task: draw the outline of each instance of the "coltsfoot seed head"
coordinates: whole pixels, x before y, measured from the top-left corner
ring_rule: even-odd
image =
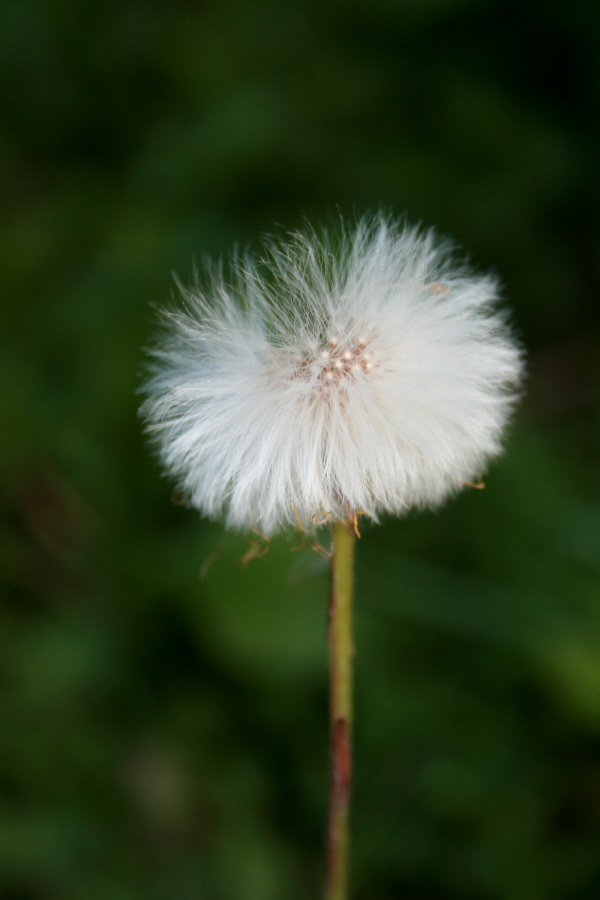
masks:
[[[241,530],[250,526],[267,535],[298,521],[309,531],[320,514],[343,519],[349,510],[360,510],[375,519],[382,513],[402,514],[412,507],[434,507],[479,475],[488,461],[501,452],[501,438],[516,398],[522,375],[522,354],[497,306],[497,283],[493,277],[477,275],[452,257],[449,246],[433,236],[382,217],[363,219],[333,240],[309,232],[269,243],[264,260],[233,260],[229,284],[221,271],[209,275],[206,285],[183,290],[184,308],[164,313],[164,329],[152,354],[154,360],[141,412],[163,462],[193,506],[209,517],[225,517],[228,525]]]

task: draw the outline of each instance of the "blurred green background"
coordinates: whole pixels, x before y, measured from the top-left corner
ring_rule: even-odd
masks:
[[[143,443],[135,393],[154,326],[152,304],[164,305],[173,290],[172,271],[189,281],[195,264],[237,245],[259,247],[261,233],[384,207],[455,237],[479,268],[499,271],[530,360],[527,392],[503,457],[489,472],[487,490],[467,492],[439,513],[415,515],[366,530],[358,549],[357,658],[353,873],[353,900],[596,900],[600,894],[600,545],[598,241],[598,126],[600,75],[600,5],[584,0],[521,3],[459,0],[124,0],[94,4],[69,0],[2,0],[0,7],[1,326],[0,455],[2,601],[0,629],[0,895],[7,900],[295,900],[320,897],[326,786],[326,564],[313,552],[292,553],[285,539],[244,570],[239,562],[249,544],[170,501],[172,490]]]

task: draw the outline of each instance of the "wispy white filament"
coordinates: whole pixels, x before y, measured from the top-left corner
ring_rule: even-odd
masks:
[[[376,517],[383,512],[402,514],[412,507],[434,507],[481,473],[487,462],[501,452],[501,439],[522,375],[521,353],[496,305],[498,287],[493,277],[476,275],[452,259],[448,246],[426,233],[381,218],[361,221],[335,243],[309,232],[270,245],[258,264],[248,257],[233,263],[231,283],[219,272],[210,275],[207,286],[184,290],[184,309],[165,313],[165,328],[156,349],[142,413],[164,463],[192,505],[211,518],[224,516],[229,527],[252,527],[268,535],[299,520],[307,530],[326,516],[343,517],[349,509]]]

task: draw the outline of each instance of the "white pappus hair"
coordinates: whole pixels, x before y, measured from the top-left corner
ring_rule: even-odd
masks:
[[[164,463],[191,504],[209,517],[224,517],[231,528],[254,528],[269,536],[287,524],[301,523],[306,530],[325,517],[342,518],[357,510],[375,519],[382,513],[402,514],[412,507],[434,507],[481,474],[486,463],[501,452],[501,438],[522,377],[522,355],[501,312],[496,309],[497,283],[493,277],[476,275],[453,259],[448,245],[433,235],[380,217],[362,220],[333,239],[307,232],[269,243],[263,260],[233,259],[229,284],[220,268],[208,276],[206,286],[183,290],[183,309],[164,313],[164,328],[156,347],[141,413]]]

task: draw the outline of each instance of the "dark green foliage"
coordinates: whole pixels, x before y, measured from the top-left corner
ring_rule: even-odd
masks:
[[[171,270],[187,282],[197,261],[258,240],[264,231],[384,207],[453,235],[479,267],[500,271],[530,358],[527,394],[503,459],[489,472],[487,490],[467,492],[446,509],[367,529],[358,550],[356,775],[353,813],[355,900],[596,900],[600,891],[600,537],[597,135],[600,15],[596,4],[362,0],[229,0],[201,3],[136,0],[90,4],[64,0],[5,0],[0,6],[1,328],[0,383],[0,560],[4,585],[0,617],[0,894],[8,900],[298,900],[320,896],[326,785],[326,562],[282,539],[244,569],[238,562],[251,545],[177,505],[141,437],[135,392],[153,327],[151,303],[163,305],[172,290]]]

